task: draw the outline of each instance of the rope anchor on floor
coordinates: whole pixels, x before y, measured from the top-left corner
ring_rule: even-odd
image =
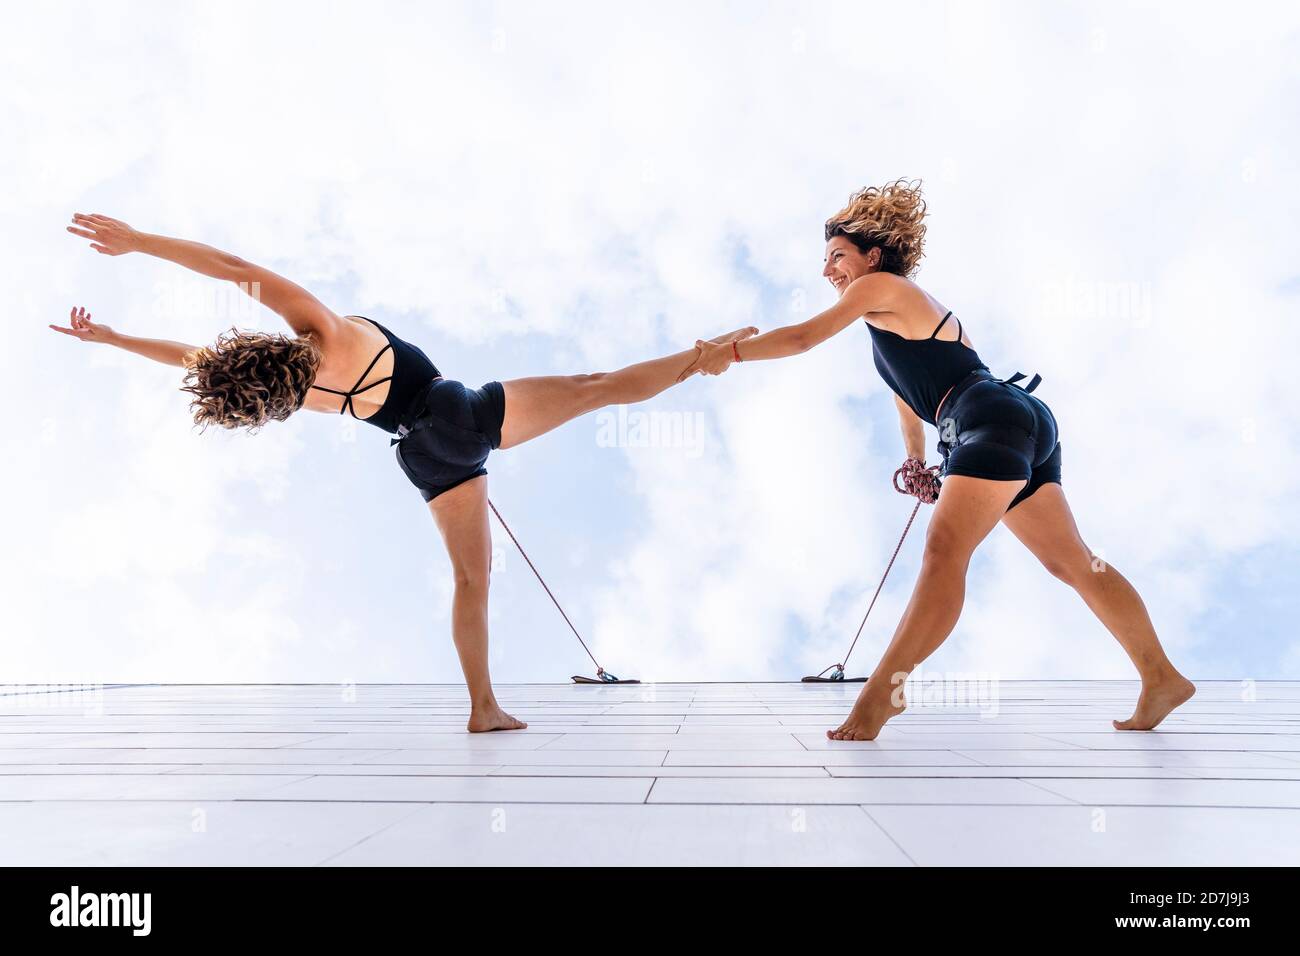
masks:
[[[579,684],[640,684],[638,679],[621,679],[606,671],[598,662],[533,563],[493,502],[489,499],[490,508],[517,548],[572,632],[596,667],[596,678],[573,675],[572,681]]]
[[[816,675],[803,677],[801,682],[867,682],[867,677],[846,678],[846,665],[865,626],[867,620],[922,503],[934,504],[938,499],[941,483],[939,478],[940,466],[936,465],[927,468],[919,458],[910,458],[894,473],[893,482],[896,492],[917,496],[918,500],[912,512],[855,636],[843,661],[826,668]],[[900,475],[904,484],[899,485]],[[829,670],[830,677],[825,676]]]

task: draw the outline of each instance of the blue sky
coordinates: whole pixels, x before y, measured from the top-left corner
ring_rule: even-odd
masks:
[[[932,217],[919,283],[955,312],[993,370],[1037,372],[1062,429],[1064,485],[1085,540],[1137,586],[1173,659],[1193,678],[1296,678],[1297,467],[1290,364],[1295,356],[1297,173],[1298,15],[1286,6],[1088,4],[929,4],[858,4],[668,4],[632,12],[603,5],[447,4],[139,5],[131,18],[98,4],[47,4],[18,11],[0,53],[4,235],[10,341],[0,358],[12,415],[0,438],[6,460],[3,681],[457,681],[448,623],[451,576],[433,524],[378,429],[307,412],[251,437],[193,431],[175,371],[49,332],[77,304],[124,332],[202,342],[226,326],[276,328],[277,318],[166,262],[96,256],[62,231],[72,211],[108,213],[143,229],[207,242],[284,272],[341,312],[369,315],[423,347],[446,375],[469,382],[616,368],[751,322],[764,330],[820,312],[834,296],[821,277],[821,224],[856,188],[904,176],[923,179]],[[889,488],[904,453],[892,399],[873,369],[866,330],[854,327],[808,355],[692,380],[636,412],[685,415],[703,429],[698,447],[608,447],[595,414],[489,461],[491,494],[607,667],[648,679],[790,679],[840,658],[914,504]],[[962,621],[927,669],[1045,678],[1130,678],[1128,659],[1078,599],[999,527],[974,558]],[[493,672],[499,681],[551,681],[591,667],[499,528],[491,615]],[[924,505],[853,659],[864,672],[887,642],[911,589],[929,510]]]

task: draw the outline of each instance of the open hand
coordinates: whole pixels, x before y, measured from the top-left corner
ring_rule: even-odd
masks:
[[[113,330],[106,325],[93,323],[89,320],[92,316],[81,307],[73,307],[70,316],[71,328],[66,328],[51,324],[50,328],[75,337],[83,341],[105,343],[112,342]]]
[[[759,330],[755,327],[750,326],[707,340],[698,340],[695,344],[697,351],[696,359],[678,378],[679,382],[696,373],[717,375],[722,373],[734,360],[733,343],[749,338],[757,334]]]
[[[91,247],[102,254],[114,256],[133,251],[138,248],[139,233],[127,224],[118,220],[97,214],[87,215],[76,213],[73,217],[73,225],[68,226],[67,230],[75,235],[91,240]]]

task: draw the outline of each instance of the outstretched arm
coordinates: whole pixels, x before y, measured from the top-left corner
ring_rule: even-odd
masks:
[[[721,374],[737,356],[744,362],[783,358],[805,352],[835,335],[866,314],[877,311],[888,311],[892,304],[895,277],[879,272],[857,278],[849,285],[836,303],[825,311],[801,323],[782,327],[739,343],[723,345],[696,343],[702,350],[700,358],[689,371],[701,371],[707,374]]]
[[[116,332],[106,325],[90,322],[91,314],[86,312],[83,307],[74,307],[71,311],[69,328],[50,324],[50,328],[83,341],[112,345],[164,364],[180,367],[187,367],[183,357],[196,347],[171,340],[151,339],[131,336]]]
[[[114,256],[137,251],[173,262],[206,276],[235,282],[243,292],[278,314],[300,335],[315,332],[323,339],[331,338],[343,321],[306,290],[285,278],[234,255],[201,243],[140,232],[125,223],[105,216],[76,214],[68,231],[91,241],[91,247],[102,254]]]

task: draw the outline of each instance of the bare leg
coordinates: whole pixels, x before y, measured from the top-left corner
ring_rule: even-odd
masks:
[[[608,405],[637,403],[651,398],[677,383],[678,378],[695,360],[698,353],[692,348],[669,356],[632,365],[614,372],[567,376],[543,376],[511,380],[502,383],[505,393],[505,413],[500,449],[513,447],[545,433],[574,418]],[[719,337],[711,341],[736,340],[748,337],[758,331],[750,327]]]
[[[1141,678],[1142,688],[1133,717],[1126,721],[1112,721],[1118,730],[1151,730],[1173,710],[1195,694],[1195,685],[1177,671],[1163,650],[1141,597],[1119,571],[1095,556],[1081,538],[1060,484],[1048,483],[1005,515],[1002,521],[1054,576],[1072,586],[1129,655]]]
[[[488,600],[491,542],[487,510],[487,478],[481,475],[429,501],[430,510],[442,535],[452,562],[455,579],[452,615],[453,638],[470,694],[471,714],[466,728],[471,732],[522,729],[528,725],[504,712],[497,703],[491,684],[488,662]]]
[[[1012,499],[1025,485],[1027,480],[1001,481],[954,475],[946,478],[928,528],[921,570],[912,595],[891,642],[859,696],[848,718],[826,736],[836,740],[874,740],[887,720],[905,710],[906,703],[902,691],[905,678],[944,642],[957,622],[964,601],[965,579],[972,553],[1000,519]]]

